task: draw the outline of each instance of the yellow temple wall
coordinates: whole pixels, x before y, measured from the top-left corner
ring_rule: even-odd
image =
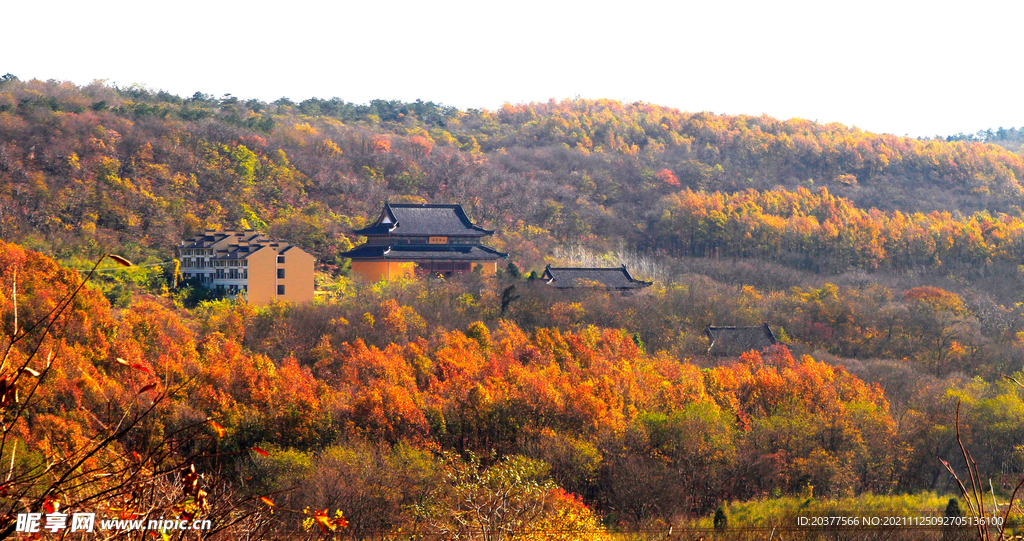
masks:
[[[414,278],[415,263],[411,262],[377,261],[352,261],[352,271],[371,282],[375,282],[385,279],[408,278]]]

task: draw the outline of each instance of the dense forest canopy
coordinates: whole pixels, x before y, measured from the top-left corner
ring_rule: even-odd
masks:
[[[593,539],[598,515],[614,525],[640,525],[709,513],[722,502],[812,493],[820,498],[952,488],[935,456],[951,461],[959,455],[954,429],[957,402],[964,408],[961,425],[978,456],[978,467],[1004,493],[1024,469],[1017,443],[1023,438],[1024,388],[946,370],[950,366],[987,372],[985,351],[1001,346],[957,334],[973,317],[959,296],[934,288],[917,288],[895,300],[887,291],[828,286],[767,299],[751,285],[741,290],[692,275],[689,285],[628,297],[615,293],[574,296],[515,280],[523,298],[503,315],[498,296],[507,283],[473,276],[439,285],[418,280],[356,289],[330,303],[302,306],[278,304],[262,309],[231,301],[208,302],[191,311],[173,307],[171,299],[139,294],[121,310],[90,290],[60,320],[64,333],[49,345],[56,363],[14,435],[32,452],[19,456],[18,468],[86,446],[90,431],[167,392],[142,435],[120,439],[110,453],[145,453],[154,436],[197,424],[206,428],[197,439],[217,438],[219,453],[194,459],[207,478],[239,479],[253,497],[270,493],[281,507],[343,508],[353,536],[401,527],[443,532],[458,511],[457,496],[512,476],[528,484],[509,487],[537,497],[558,529]],[[709,364],[692,334],[673,346],[672,330],[647,327],[643,313],[682,321],[705,318],[709,309],[722,319],[774,319],[791,312],[797,314],[780,333],[788,343]],[[46,257],[2,243],[0,284],[19,276],[20,320],[34,321],[81,279]],[[790,349],[816,345],[852,356],[840,364],[832,353],[794,356]],[[11,296],[0,296],[7,333],[13,321]],[[901,356],[900,347],[918,358],[882,362],[873,355]],[[1020,353],[1019,334],[1001,347]]]
[[[765,253],[786,244],[785,251],[808,255],[796,240],[779,240],[824,227],[828,234],[852,239],[836,253],[822,254],[832,264],[864,267],[933,265],[963,256],[972,263],[1013,254],[1018,238],[1024,157],[1003,147],[974,141],[924,140],[868,133],[842,125],[757,117],[687,113],[650,104],[583,99],[505,106],[496,111],[456,109],[431,102],[374,101],[363,106],[338,99],[264,102],[198,94],[185,98],[140,87],[118,88],[98,82],[82,87],[60,82],[22,81],[8,76],[0,85],[0,237],[65,257],[116,249],[130,256],[164,258],[180,238],[204,227],[245,226],[264,229],[313,249],[326,265],[342,265],[336,254],[350,247],[349,231],[372,217],[383,201],[458,202],[468,207],[474,219],[499,232],[497,242],[527,269],[541,267],[554,246],[586,245],[603,252],[622,244],[653,251],[719,253],[714,246],[728,244],[732,252]],[[680,227],[679,212],[690,213],[684,199],[723,197],[717,194],[751,193],[747,210],[729,212],[690,239]],[[731,237],[732,229],[756,228],[755,240]],[[883,247],[874,246],[875,229],[883,229]],[[790,199],[785,209],[764,198]],[[944,245],[947,237],[957,246],[952,256]]]
[[[197,93],[187,98],[139,87],[17,80],[0,78],[0,316],[11,358],[40,366],[26,342],[10,341],[80,284],[87,261],[112,252],[137,262],[131,269],[108,263],[57,317],[60,335],[42,341],[54,360],[41,374],[38,392],[8,430],[25,452],[11,459],[0,442],[0,461],[31,479],[37,465],[87,448],[113,419],[152,405],[143,433],[116,439],[99,455],[113,463],[145,464],[161,447],[159,435],[190,429],[196,440],[169,454],[204,472],[204,487],[265,507],[343,510],[351,538],[398,528],[445,537],[467,527],[465,501],[506,510],[498,495],[515,492],[519,525],[529,522],[559,534],[535,539],[599,539],[605,525],[651,526],[709,514],[730,500],[769,501],[798,496],[803,510],[816,498],[954,491],[956,486],[938,460],[958,461],[957,422],[992,492],[1005,499],[1024,472],[1024,297],[1019,286],[1024,267],[1024,158],[1017,129],[925,139],[880,135],[837,124],[685,112],[644,103],[578,99],[465,111],[431,102],[311,100],[266,102]],[[511,259],[499,275],[368,283],[351,274],[340,254],[362,240],[350,233],[375,218],[383,202],[461,203]],[[181,239],[209,227],[251,227],[291,241],[317,255],[319,296],[312,304],[258,307],[216,296],[180,279],[172,251]],[[552,262],[618,266],[656,283],[635,296],[595,290],[554,291],[529,275]],[[758,326],[768,322],[782,344],[734,358],[712,357],[702,330],[708,325]],[[26,484],[18,489],[39,502],[87,497]],[[322,514],[306,519],[325,528],[341,524]],[[269,527],[295,530],[280,513]],[[3,491],[0,500],[14,510],[21,504]],[[209,440],[218,452],[202,455],[199,443]]]

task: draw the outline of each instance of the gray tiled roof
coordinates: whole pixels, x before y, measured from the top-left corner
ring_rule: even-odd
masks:
[[[624,265],[620,267],[601,268],[597,267],[547,267],[542,277],[548,284],[561,289],[598,285],[610,289],[622,290],[627,289],[637,289],[651,285],[651,283],[634,279]]]
[[[371,226],[353,232],[362,235],[381,235],[385,234],[393,236],[403,235],[424,236],[460,236],[481,237],[489,235],[494,232],[475,226],[469,219],[461,205],[419,204],[386,204],[381,215]]]
[[[243,259],[265,247],[277,248],[278,252],[282,253],[295,246],[286,241],[272,238],[252,230],[238,231],[229,229],[214,231],[210,230],[183,241],[178,250],[195,249],[214,249],[213,258],[218,259]]]
[[[742,327],[730,326],[706,327],[705,334],[709,338],[710,342],[708,353],[716,355],[725,355],[736,356],[751,350],[760,351],[779,342],[768,325],[760,326]]]
[[[238,231],[229,229],[227,230],[208,230],[183,241],[180,246],[181,249],[205,248],[230,237],[234,237],[229,240],[229,245],[236,245],[240,243],[252,243],[275,242],[267,236],[252,230],[248,230]]]
[[[508,255],[485,246],[473,245],[430,245],[420,246],[398,245],[363,245],[348,252],[343,252],[341,256],[356,259],[382,259],[402,261],[419,260],[467,260],[471,261],[494,260],[505,257]]]

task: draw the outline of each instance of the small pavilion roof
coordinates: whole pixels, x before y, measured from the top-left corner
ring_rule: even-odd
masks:
[[[760,326],[706,326],[705,335],[709,337],[710,343],[707,353],[715,355],[739,355],[751,350],[758,351],[778,343],[777,339],[768,324],[766,323]]]
[[[594,286],[617,290],[639,289],[645,287],[650,286],[652,282],[641,281],[632,277],[624,265],[620,267],[552,267],[548,265],[541,277],[550,285],[560,289]]]

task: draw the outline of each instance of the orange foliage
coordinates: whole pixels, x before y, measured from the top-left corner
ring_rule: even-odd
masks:
[[[381,137],[374,140],[373,153],[388,153],[391,151],[392,145],[390,140],[386,138]]]
[[[624,330],[590,327],[569,331],[546,327],[527,332],[508,320],[491,327],[477,320],[465,332],[439,329],[401,344],[369,345],[361,339],[337,344],[329,334],[319,337],[308,364],[288,354],[276,362],[242,346],[246,327],[222,318],[233,337],[210,328],[200,335],[201,325],[187,314],[152,298],[141,297],[130,307],[113,314],[102,298],[88,293],[81,302],[94,307],[67,315],[68,328],[77,330],[53,346],[60,366],[40,398],[40,406],[20,431],[34,448],[56,453],[80,444],[91,421],[82,411],[101,411],[108,403],[125,404],[148,393],[187,382],[187,395],[172,396],[160,415],[169,428],[185,423],[206,423],[225,445],[267,456],[266,444],[307,449],[324,447],[343,435],[482,453],[513,454],[538,434],[572,434],[574,444],[559,453],[576,452],[595,468],[601,456],[596,443],[618,441],[645,425],[659,437],[695,426],[714,427],[730,439],[723,450],[700,439],[686,440],[666,451],[714,456],[723,463],[749,444],[760,462],[782,486],[803,475],[848,487],[827,465],[835,463],[863,464],[892,454],[889,442],[896,430],[881,390],[836,367],[806,356],[796,360],[784,345],[745,354],[731,363],[707,369],[664,353],[648,354]],[[12,262],[0,270],[0,284],[9,284],[17,267],[20,286],[39,294],[24,306],[27,312],[47,306],[74,279],[49,261],[9,245],[0,245],[0,261]],[[398,334],[409,331],[413,310],[391,299],[380,306],[380,324]],[[836,443],[815,456],[800,442],[828,432]],[[834,287],[794,292],[827,304],[839,293]],[[950,294],[937,290],[912,290],[907,297],[916,300],[947,299]],[[5,322],[12,320],[10,296],[0,299]],[[786,430],[808,432],[798,438]]]
[[[964,217],[938,211],[908,214],[897,211],[888,213],[874,209],[864,210],[822,188],[814,192],[802,187],[792,191],[781,189],[760,192],[751,190],[731,194],[698,192],[688,189],[663,199],[664,211],[654,229],[660,244],[679,247],[690,255],[740,255],[779,259],[788,254],[870,269],[885,267],[901,269],[923,266],[939,266],[947,262],[986,264],[993,261],[1018,262],[1024,255],[1024,215],[980,212]]]
[[[946,291],[940,288],[929,286],[911,288],[904,292],[903,299],[918,301],[933,308],[940,311],[961,312],[964,310],[963,300],[957,294]]]

